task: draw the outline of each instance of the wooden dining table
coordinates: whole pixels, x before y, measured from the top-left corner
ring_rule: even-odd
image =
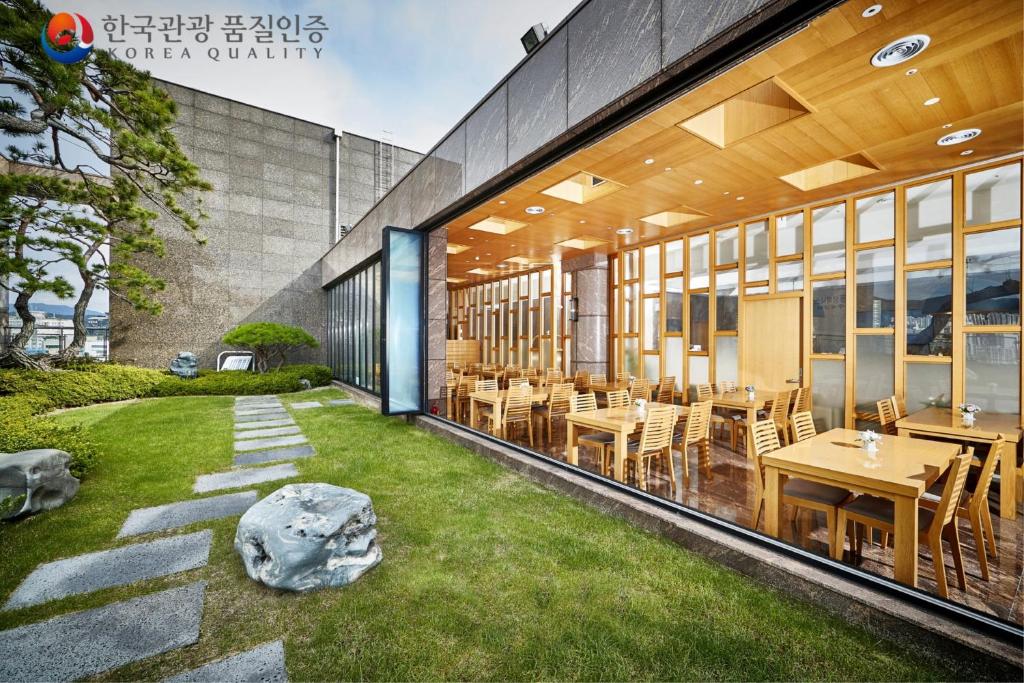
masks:
[[[765,469],[765,532],[778,539],[783,525],[783,509],[782,498],[786,478],[792,477],[848,489],[860,494],[868,494],[893,500],[895,504],[894,545],[894,576],[897,581],[913,586],[917,584],[918,562],[918,500],[931,484],[948,468],[960,449],[958,444],[887,435],[882,438],[876,453],[872,454],[863,448],[856,430],[837,428],[760,456]],[[835,559],[841,559],[843,549],[842,538],[830,539]],[[836,534],[845,534],[846,529],[839,529]]]
[[[475,427],[477,423],[479,411],[478,404],[484,404],[492,406],[496,418],[493,423],[492,433],[496,435],[501,434],[504,416],[502,408],[508,393],[507,389],[497,391],[477,391],[469,393],[470,413],[470,426]],[[532,403],[541,404],[547,401],[550,393],[543,389],[532,387]]]
[[[1004,451],[1000,464],[1000,517],[1013,520],[1016,516],[1017,453],[1023,432],[1019,415],[980,412],[976,414],[974,427],[963,426],[959,410],[931,406],[896,420],[896,427],[900,436],[934,437],[982,443],[991,443],[1001,435],[1010,447]]]
[[[604,398],[607,399],[607,394],[614,391],[629,390],[630,386],[628,382],[610,382],[603,385],[591,385],[589,390],[598,395],[604,395]]]
[[[719,391],[714,393],[711,399],[715,408],[725,408],[744,412],[746,421],[748,426],[757,421],[757,412],[765,407],[766,403],[775,399],[777,392],[765,390],[755,390],[753,399],[748,399],[748,392],[741,388],[731,392],[725,392]],[[749,439],[746,439],[747,452],[748,458],[753,458],[753,449]]]
[[[572,412],[566,415],[567,448],[566,453],[568,462],[573,465],[578,465],[578,440],[580,428],[592,429],[610,433],[615,436],[613,474],[615,481],[624,482],[624,465],[626,457],[628,436],[644,423],[647,411],[640,411],[635,405],[615,408],[603,408],[591,411]],[[677,416],[689,412],[685,407],[674,405]],[[646,409],[660,405],[671,405],[649,402]]]

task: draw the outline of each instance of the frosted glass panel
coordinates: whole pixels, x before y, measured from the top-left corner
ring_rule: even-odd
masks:
[[[660,347],[660,299],[656,297],[644,298],[644,324],[643,347],[645,351],[657,351]]]
[[[777,263],[776,269],[777,281],[776,292],[785,292],[802,291],[804,283],[803,281],[804,269],[802,261],[793,261],[791,262],[783,262]]]
[[[636,337],[624,339],[624,365],[623,369],[631,376],[639,376],[640,358],[638,346],[638,341]]]
[[[856,242],[861,243],[890,239],[894,238],[895,212],[895,201],[893,192],[883,194],[856,200]]]
[[[716,275],[716,330],[721,331],[734,331],[738,329],[738,298],[739,294],[738,281],[738,270],[719,271]]]
[[[861,414],[877,414],[877,400],[889,397],[894,394],[894,338],[889,335],[857,335],[856,340],[855,393],[856,413]],[[857,427],[873,426],[877,428],[878,423],[857,419]]]
[[[746,282],[754,282],[768,279],[768,267],[769,259],[767,221],[761,221],[745,225],[745,259],[746,263],[745,278]]]
[[[886,328],[893,327],[895,323],[894,260],[894,249],[890,247],[863,250],[856,253],[856,327],[861,328]]]
[[[834,428],[843,427],[845,423],[845,361],[839,360],[812,360],[811,364],[812,378],[812,412],[817,430],[821,432]]]
[[[845,319],[846,283],[844,279],[813,282],[812,292],[812,352],[838,354],[845,353],[846,324]]]
[[[812,212],[812,274],[819,274],[845,271],[845,204],[838,204],[817,209]]]
[[[907,263],[917,263],[952,258],[952,181],[947,179],[931,183],[908,188],[906,192],[906,238],[907,244],[906,257]]]
[[[729,380],[738,382],[738,337],[726,336],[721,336],[716,338],[715,357],[715,374],[716,382],[729,381]]]
[[[1021,217],[1021,166],[1019,162],[966,175],[966,222],[968,226],[981,225]]]
[[[776,256],[785,256],[803,253],[803,234],[804,230],[803,212],[799,212],[777,218],[776,227]]]
[[[966,235],[966,325],[1019,325],[1020,319],[1021,254],[1020,250],[1020,227]]]
[[[690,238],[690,260],[689,264],[690,282],[690,289],[701,289],[709,286],[709,236],[706,234]]]
[[[1020,364],[1021,358],[1020,335],[1013,333],[999,334],[966,334],[966,401],[977,404],[985,412],[1018,414],[1020,405]]]
[[[645,248],[643,252],[644,256],[644,294],[650,294],[658,293],[660,289],[660,245],[652,245]]]
[[[952,356],[952,284],[951,269],[946,268],[907,272],[907,355],[931,355]]]
[[[695,389],[696,385],[709,383],[709,360],[707,356],[689,356],[689,378],[688,376],[689,394],[692,401],[696,397],[696,393]]]
[[[905,363],[906,385],[906,404],[908,412],[912,413],[928,406],[950,407],[951,403],[951,365],[943,363]]]
[[[652,384],[660,378],[659,371],[659,357],[656,355],[644,355],[644,377],[648,378],[652,380]]]
[[[682,338],[678,337],[672,338],[670,337],[665,339],[665,350],[663,354],[662,359],[664,366],[664,374],[667,376],[673,376],[676,378],[675,385],[675,391],[682,391],[683,367],[683,346],[684,342]]]
[[[665,264],[665,269],[666,273],[681,272],[683,269],[683,239],[666,243]]]
[[[629,333],[635,333],[639,332],[638,323],[640,302],[639,300],[638,288],[636,284],[626,285],[624,291],[624,303],[623,322],[624,332]]]
[[[667,332],[683,332],[683,278],[671,278],[666,280],[665,303],[666,307],[665,314]]]
[[[716,231],[716,265],[723,265],[737,263],[739,258],[738,247],[738,243],[739,227],[733,227]]]
[[[690,350],[704,351],[708,350],[709,294],[690,294]]]
[[[385,355],[387,371],[384,381],[383,396],[383,412],[388,415],[422,411],[421,371],[422,307],[422,261],[424,233],[386,229],[385,234],[385,248],[383,254],[383,271],[386,282],[384,294],[386,305]],[[367,354],[367,366],[376,365],[371,354]],[[373,371],[373,367],[366,367],[367,372]]]

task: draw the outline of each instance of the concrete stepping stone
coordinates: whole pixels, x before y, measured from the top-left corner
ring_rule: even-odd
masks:
[[[306,443],[307,440],[305,436],[301,434],[283,436],[235,441],[234,448],[236,452],[243,452],[281,447]]]
[[[247,395],[245,396],[241,396],[235,397],[236,403],[255,402],[260,402],[274,400],[278,400],[277,395]]]
[[[285,666],[283,642],[279,640],[261,645],[242,653],[213,662],[171,678],[166,679],[166,683],[219,682],[266,682],[283,683],[288,680]]]
[[[287,460],[314,456],[315,452],[311,445],[305,444],[306,445],[243,453],[235,456],[233,463],[236,467],[248,465],[265,463],[280,460]]]
[[[236,409],[235,412],[235,416],[261,415],[271,413],[278,413],[284,410],[283,406],[267,406],[269,407]]]
[[[280,402],[269,402],[265,403],[242,404],[235,407],[236,413],[240,411],[250,411],[270,409],[278,408],[282,408],[284,405]]]
[[[17,588],[2,609],[9,610],[47,602],[73,595],[92,592],[105,588],[130,584],[138,581],[160,577],[201,567],[207,565],[213,531],[204,530],[195,533],[156,540],[77,556],[39,565]]]
[[[76,680],[198,642],[206,582],[197,582],[188,585],[88,610],[68,614],[45,621],[0,632],[0,680],[41,681]]]
[[[328,401],[331,406],[340,406],[355,405],[355,401],[352,399],[336,399]]]
[[[285,418],[247,422],[236,422],[234,428],[237,430],[248,430],[269,428],[274,427],[295,425],[295,421],[290,417]]]
[[[194,484],[193,492],[202,493],[217,490],[233,488],[239,488],[260,483],[298,476],[298,471],[293,463],[287,463],[268,467],[245,469],[199,476]]]
[[[307,409],[312,408],[323,407],[319,401],[307,401],[305,402],[300,402],[292,403],[290,407],[294,409]]]
[[[246,429],[235,433],[233,437],[237,440],[242,439],[260,438],[289,435],[301,433],[300,428],[296,425],[278,427]]]
[[[242,492],[179,502],[158,506],[133,510],[117,535],[118,538],[146,533],[159,530],[175,528],[198,522],[242,514],[257,501],[257,492],[253,491]]]
[[[249,415],[235,416],[235,423],[241,423],[271,421],[285,419],[292,419],[289,413],[282,409],[282,410],[271,413],[264,413],[253,415]]]

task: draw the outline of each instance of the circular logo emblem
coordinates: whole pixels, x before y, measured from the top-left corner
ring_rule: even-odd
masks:
[[[52,17],[41,33],[40,39],[44,52],[55,61],[65,64],[74,64],[86,58],[93,48],[93,31],[89,22],[80,14],[73,14],[62,12]]]

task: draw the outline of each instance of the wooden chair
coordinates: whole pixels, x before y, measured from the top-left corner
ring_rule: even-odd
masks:
[[[506,388],[510,387],[518,380],[522,379],[522,371],[517,368],[513,369],[506,369],[504,375],[504,385]]]
[[[732,393],[736,391],[737,387],[737,382],[730,380],[725,380],[719,383],[719,388],[721,392],[726,393]]]
[[[675,388],[675,376],[661,377],[655,393],[655,401],[659,403],[666,403],[670,404],[674,402]]]
[[[801,387],[796,390],[796,396],[793,403],[793,412],[811,412],[811,391],[809,387]]]
[[[935,568],[935,576],[939,595],[948,599],[948,587],[946,577],[942,541],[949,543],[960,590],[966,590],[966,579],[955,516],[970,465],[971,455],[964,453],[954,458],[940,500],[934,508],[926,507],[919,509],[918,519],[919,531],[919,543],[929,545]],[[838,521],[840,529],[846,529],[848,523],[852,523],[854,533],[851,537],[851,554],[860,555],[862,537],[860,525],[868,525],[881,528],[885,533],[894,534],[895,518],[895,504],[890,500],[868,495],[863,495],[840,507]],[[841,559],[843,545],[837,542],[834,554],[835,559]]]
[[[453,402],[457,391],[458,383],[458,377],[450,370],[446,370],[445,377],[445,381],[440,390],[440,398],[445,407],[445,417],[451,419],[453,411]]]
[[[771,404],[767,417],[775,423],[778,432],[782,434],[784,444],[789,445],[789,430],[788,423],[789,407],[793,390],[785,390],[777,393]],[[732,435],[733,439],[731,445],[734,451],[738,446],[737,438],[739,434],[746,435],[746,419],[741,416],[733,417]]]
[[[630,398],[633,402],[639,399],[650,400],[650,384],[648,379],[644,378],[636,378],[633,382],[630,388]]]
[[[904,398],[894,395],[889,398],[892,402],[897,419],[908,416],[908,414]]]
[[[629,372],[615,372],[615,383],[627,383],[629,380]]]
[[[635,474],[640,489],[648,490],[649,467],[652,459],[665,458],[670,479],[670,491],[674,496],[676,488],[674,465],[671,448],[673,431],[676,420],[676,408],[671,405],[648,407],[640,439],[635,445],[631,444],[627,446],[626,464],[633,463]]]
[[[604,387],[607,385],[607,381],[605,375],[590,374],[589,388],[600,387]]]
[[[792,435],[792,439],[791,443],[799,442],[815,436],[817,434],[812,415],[810,412],[794,412],[790,417],[790,424]]]
[[[547,424],[547,434],[548,442],[552,441],[552,425],[554,420],[561,417],[563,419],[566,414],[570,412],[573,387],[572,383],[558,383],[550,385],[549,397],[547,405],[533,407],[534,414],[545,420]]]
[[[503,414],[502,427],[500,431],[500,437],[507,440],[510,426],[526,424],[530,447],[534,446],[532,411],[532,391],[525,391],[518,389],[510,389],[503,404]],[[494,430],[494,415],[489,414],[489,430],[492,434]]]
[[[544,380],[545,385],[549,385],[553,384],[562,383],[563,376],[561,370],[548,368],[545,373]]]
[[[473,374],[468,376],[464,376],[458,385],[456,392],[456,403],[455,408],[456,416],[456,420],[462,422],[465,416],[469,401],[469,394],[474,392],[478,378]]]
[[[593,411],[597,410],[596,395],[592,392],[578,394],[572,397],[571,412],[576,413],[578,412]]]
[[[589,372],[580,370],[575,373],[573,380],[574,387],[578,391],[588,391],[590,384],[590,377]]]
[[[684,428],[674,434],[674,442],[680,446],[681,459],[684,486],[689,487],[688,452],[690,446],[696,445],[698,449],[698,467],[703,468],[708,476],[712,475],[710,459],[710,430],[713,406],[713,402],[709,400],[700,402],[691,403]]]
[[[499,389],[499,381],[495,379],[482,379],[477,381],[475,391],[480,392],[497,392]]]
[[[890,435],[897,435],[897,430],[895,423],[898,418],[896,411],[895,405],[890,398],[888,398],[877,401],[878,419],[884,433]]]
[[[542,383],[537,369],[532,367],[525,368],[522,373],[522,376],[528,380],[531,385],[538,386]]]
[[[726,423],[726,419],[723,415],[712,412],[710,419],[710,423],[712,434],[717,433],[720,440],[723,438],[724,427]],[[710,401],[713,399],[714,389],[711,384],[696,384],[697,398],[698,402]]]
[[[607,392],[608,408],[618,408],[627,406],[630,402],[629,390],[622,389],[624,390],[619,390]]]
[[[840,522],[841,505],[852,497],[851,492],[841,488],[794,478],[786,480],[782,493],[782,504],[794,507],[797,513],[800,508],[824,512],[826,517],[829,551],[834,552],[838,547],[840,556],[842,546],[836,530],[844,528]],[[750,428],[749,433],[754,452],[755,496],[753,527],[757,528],[764,500],[764,480],[762,456],[780,448],[777,425],[773,420],[767,419],[755,422]]]

